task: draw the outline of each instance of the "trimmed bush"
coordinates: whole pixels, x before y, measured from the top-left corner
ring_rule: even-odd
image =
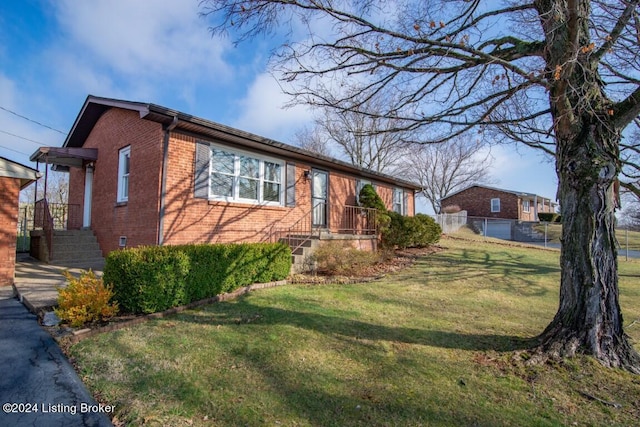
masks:
[[[538,213],[538,217],[539,221],[546,222],[561,222],[561,218],[560,214],[556,213]]]
[[[118,304],[109,302],[114,295],[113,289],[109,286],[105,286],[103,280],[97,277],[93,271],[82,271],[80,277],[76,278],[67,271],[62,272],[69,283],[65,288],[57,288],[58,294],[58,307],[54,310],[57,316],[64,321],[68,322],[72,327],[80,327],[87,323],[106,320],[118,313]]]
[[[382,234],[382,245],[388,248],[397,247],[401,249],[412,247],[426,247],[438,241],[442,232],[441,228],[432,217],[422,214],[417,214],[413,217],[403,216],[395,212],[389,212],[390,220],[389,226]]]
[[[365,184],[362,188],[359,194],[359,202],[362,207],[377,209],[375,217],[376,225],[380,232],[383,232],[389,226],[390,218],[386,206],[371,184]]]
[[[377,193],[373,185],[369,184],[365,184],[362,188],[359,194],[359,201],[361,206],[369,208],[374,208],[381,212],[386,212],[387,210],[385,205],[383,201]]]
[[[291,266],[291,252],[289,247],[280,243],[270,244],[255,243],[251,244],[206,244],[194,245],[141,247],[111,252],[107,257],[104,272],[104,281],[113,285],[116,300],[123,311],[140,314],[157,312],[202,299],[211,297],[255,283],[261,283],[284,279],[288,276]]]

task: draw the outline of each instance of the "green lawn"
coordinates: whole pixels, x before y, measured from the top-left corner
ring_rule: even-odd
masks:
[[[624,255],[623,251],[626,249],[627,245],[629,250],[640,250],[640,232],[634,231],[627,231],[623,229],[616,229],[616,235],[619,245],[619,254]],[[560,242],[562,231],[562,225],[560,224],[553,223],[547,225],[547,237],[549,242],[556,243]],[[544,235],[545,231],[545,227],[543,223],[534,227],[537,231]]]
[[[254,292],[234,301],[224,302],[85,340],[69,349],[85,383],[102,402],[117,406],[117,421],[130,425],[189,426],[556,426],[566,425],[617,426],[637,425],[640,414],[640,378],[619,370],[606,369],[587,357],[550,365],[529,367],[514,358],[551,319],[557,307],[559,274],[557,251],[445,239],[441,243],[445,250],[419,260],[413,267],[371,283],[348,285],[291,285]],[[629,334],[640,350],[640,261],[620,264],[621,301]],[[587,398],[585,393],[623,406],[618,408]]]

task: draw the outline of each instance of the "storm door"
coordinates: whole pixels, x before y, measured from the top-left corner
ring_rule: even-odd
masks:
[[[328,226],[328,172],[317,170],[312,170],[312,224],[314,227],[325,228]]]

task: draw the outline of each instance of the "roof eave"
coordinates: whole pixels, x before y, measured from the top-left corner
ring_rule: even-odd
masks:
[[[217,138],[246,147],[285,157],[294,160],[309,162],[315,165],[354,174],[377,181],[399,186],[417,191],[421,190],[421,186],[412,182],[362,168],[343,161],[325,156],[244,131],[174,110],[158,105],[98,97],[89,95],[78,115],[62,147],[77,148],[82,146],[101,115],[110,108],[119,108],[137,111],[142,119],[153,121],[161,124],[165,128],[171,125],[177,116],[178,122],[175,128],[196,134]]]

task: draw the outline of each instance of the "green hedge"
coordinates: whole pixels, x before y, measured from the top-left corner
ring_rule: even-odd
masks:
[[[105,284],[113,284],[114,296],[122,311],[136,314],[157,312],[231,291],[255,283],[261,283],[284,279],[288,276],[291,266],[291,252],[288,246],[278,243],[255,243],[253,244],[210,244],[171,246],[153,246],[128,249],[111,252],[107,257],[103,277]]]
[[[438,242],[442,232],[441,228],[432,217],[422,214],[417,214],[413,217],[407,216],[403,216],[395,212],[389,212],[390,220],[389,227],[382,232],[382,243],[384,247],[396,247],[400,248],[417,247],[425,247]]]
[[[561,215],[557,213],[538,213],[538,217],[539,221],[546,222],[561,222]]]

